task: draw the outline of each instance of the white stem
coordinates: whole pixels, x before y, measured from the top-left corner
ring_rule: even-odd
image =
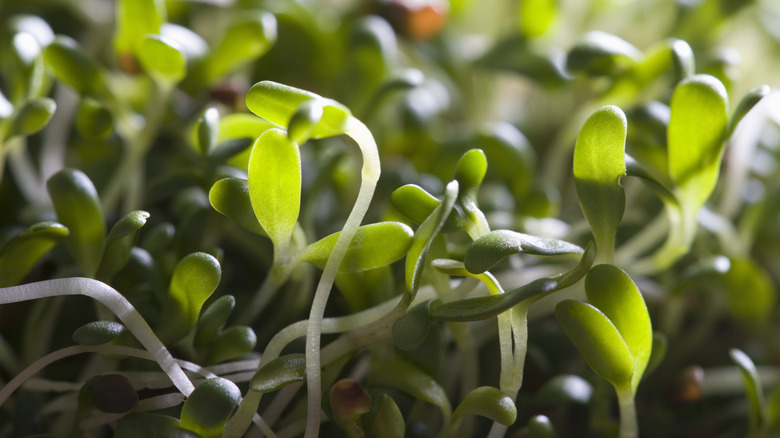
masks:
[[[316,290],[310,312],[306,343],[306,367],[308,398],[308,411],[305,438],[314,438],[318,436],[321,412],[320,347],[320,341],[322,321],[329,294],[345,254],[370,204],[380,173],[380,165],[377,147],[372,135],[366,126],[355,118],[350,118],[345,133],[357,143],[361,151],[363,159],[361,185],[357,198],[324,269]]]
[[[55,279],[0,289],[0,304],[4,304],[63,295],[83,295],[98,300],[112,311],[155,359],[177,388],[187,397],[194,390],[194,386],[182,369],[136,309],[119,292],[102,282],[92,279],[80,277]]]

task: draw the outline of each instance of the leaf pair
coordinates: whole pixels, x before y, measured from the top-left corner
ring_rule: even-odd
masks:
[[[585,282],[585,290],[590,304],[572,300],[564,300],[556,306],[555,314],[564,331],[572,341],[594,371],[614,386],[619,392],[628,391],[634,393],[648,363],[652,349],[653,337],[650,319],[647,308],[640,292],[629,276],[623,271],[612,265],[602,264],[594,267],[588,272]]]

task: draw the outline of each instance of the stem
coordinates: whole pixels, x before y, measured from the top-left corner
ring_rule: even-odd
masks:
[[[368,128],[356,118],[349,118],[345,134],[352,138],[360,148],[363,158],[361,186],[356,201],[328,260],[316,290],[310,311],[305,350],[308,399],[308,411],[305,438],[314,438],[318,436],[321,415],[320,340],[324,312],[331,289],[342,261],[352,239],[368,209],[381,171],[377,146]]]
[[[638,438],[639,434],[634,399],[634,392],[629,388],[627,389],[618,389],[617,393],[620,415],[620,421],[619,438]]]
[[[75,277],[49,280],[0,289],[0,304],[4,304],[63,295],[84,295],[99,301],[111,310],[150,353],[166,373],[177,388],[187,397],[194,390],[194,386],[182,369],[136,309],[119,292],[107,285],[94,279]]]

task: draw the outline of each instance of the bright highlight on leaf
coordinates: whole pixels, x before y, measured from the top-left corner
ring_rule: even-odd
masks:
[[[545,238],[507,230],[494,230],[477,239],[468,247],[464,260],[465,267],[472,273],[481,273],[486,271],[502,260],[511,255],[521,253],[542,256],[571,255],[578,255],[584,252],[582,248],[574,244],[557,239]]]
[[[494,387],[484,386],[475,389],[469,392],[453,413],[453,420],[469,414],[478,415],[486,417],[501,424],[508,426],[515,422],[517,415],[517,409],[513,400],[505,394],[499,389]]]
[[[264,132],[255,142],[249,159],[248,186],[252,208],[260,224],[274,244],[274,259],[285,261],[293,231],[299,216],[301,192],[301,160],[298,145],[289,138],[286,133],[278,129],[272,129]]]
[[[207,380],[199,385],[190,395],[184,404],[181,414],[181,426],[196,433],[203,438],[221,438],[225,424],[241,399],[241,392],[237,385],[228,379],[217,377]]]
[[[598,252],[605,261],[611,261],[616,230],[622,219],[625,207],[625,195],[620,179],[626,174],[625,153],[625,144],[627,132],[627,123],[625,115],[619,108],[612,106],[604,106],[591,115],[580,132],[575,146],[573,171],[577,193],[581,207],[594,235]]]

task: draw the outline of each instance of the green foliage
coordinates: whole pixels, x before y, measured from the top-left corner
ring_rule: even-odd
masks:
[[[257,370],[250,383],[250,388],[254,391],[262,393],[275,391],[289,384],[305,380],[305,357],[301,354],[291,354],[272,359]]]
[[[453,413],[453,420],[457,419],[465,415],[473,414],[484,416],[503,425],[509,426],[515,422],[517,415],[517,410],[513,401],[497,388],[491,387],[479,387],[468,393],[461,402]]]
[[[192,431],[204,438],[216,438],[221,436],[224,426],[232,412],[237,406],[241,397],[241,391],[234,383],[226,379],[217,377],[203,381],[187,399],[182,408],[181,419],[181,427]]]
[[[0,286],[4,287],[18,284],[44,255],[62,239],[69,235],[69,230],[61,224],[54,222],[40,222],[15,235],[0,248]]]

